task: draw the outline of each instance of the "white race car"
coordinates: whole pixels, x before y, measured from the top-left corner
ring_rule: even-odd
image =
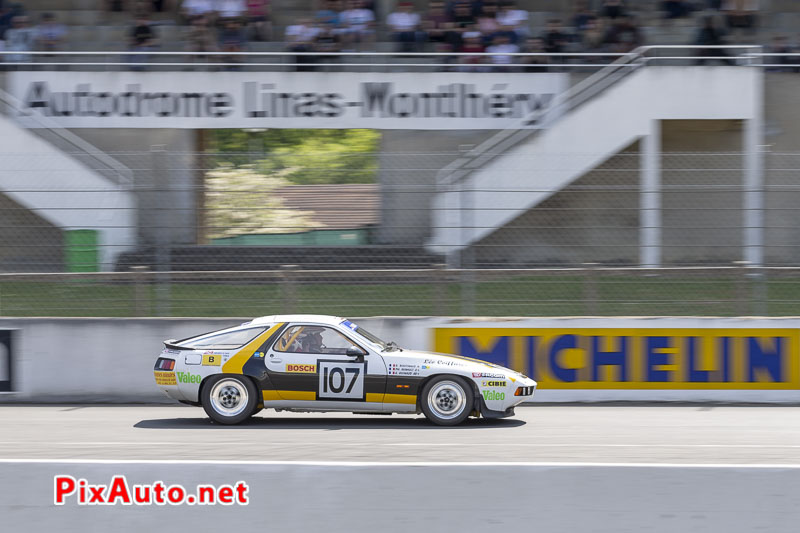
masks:
[[[475,359],[400,349],[394,342],[385,342],[349,320],[322,315],[283,315],[262,317],[237,326],[180,340],[168,340],[156,362],[154,372],[157,385],[170,397],[184,403],[203,407],[210,418],[224,424],[240,423],[264,408],[292,411],[343,411],[367,413],[423,413],[432,422],[439,425],[457,425],[470,416],[493,418],[512,416],[516,405],[531,398],[537,385],[535,381],[512,370]]]

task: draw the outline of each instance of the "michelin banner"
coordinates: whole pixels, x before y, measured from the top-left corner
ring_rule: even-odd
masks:
[[[18,118],[27,127],[45,127],[43,123],[25,115],[40,113],[66,128],[352,128],[450,130],[500,129],[519,126],[523,119],[548,108],[557,96],[568,88],[568,75],[561,73],[497,73],[439,72],[417,73],[295,72],[250,73],[246,72],[20,72],[8,73],[8,91],[21,102],[24,114]],[[548,117],[527,127],[542,127],[554,117]]]
[[[611,327],[589,328],[572,328],[447,327],[433,329],[434,351],[471,357],[510,367],[537,380],[541,389],[746,389],[763,390],[800,389],[800,331],[796,329],[770,328],[617,328]]]

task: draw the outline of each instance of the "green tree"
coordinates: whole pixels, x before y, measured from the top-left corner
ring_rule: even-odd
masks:
[[[234,167],[230,165],[206,172],[206,196],[208,237],[212,239],[245,234],[290,233],[306,231],[317,227],[311,219],[312,212],[285,208],[281,199],[273,194],[274,191],[289,184],[284,176],[290,169],[266,174],[247,166]]]
[[[378,166],[377,153],[381,134],[375,130],[357,129],[337,130],[279,129],[254,132],[243,130],[213,130],[210,135],[208,151],[217,154],[218,160],[227,164],[240,165],[247,163],[255,163],[255,168],[266,174],[280,172],[289,182],[297,184],[375,183]]]

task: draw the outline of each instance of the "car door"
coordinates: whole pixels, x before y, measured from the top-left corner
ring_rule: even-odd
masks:
[[[339,410],[381,410],[386,381],[386,368],[381,356],[356,342],[345,332],[329,325],[295,323],[289,325],[283,333],[271,346],[265,358],[269,378],[276,390],[264,397],[287,406]]]

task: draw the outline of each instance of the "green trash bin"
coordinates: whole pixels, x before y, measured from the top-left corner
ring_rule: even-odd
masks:
[[[65,252],[65,264],[67,272],[97,272],[99,268],[98,230],[67,230],[64,232]]]

